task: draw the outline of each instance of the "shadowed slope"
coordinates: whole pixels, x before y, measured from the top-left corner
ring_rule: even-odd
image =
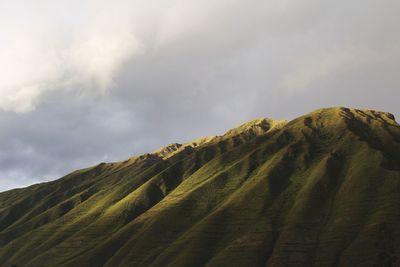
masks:
[[[205,138],[186,144],[172,144],[156,152],[117,163],[103,163],[97,166],[75,172],[57,181],[0,193],[0,266],[19,264],[26,266],[267,266],[381,266],[395,262],[399,256],[400,212],[400,128],[391,114],[373,111],[340,108],[318,110],[289,122],[258,119],[228,131],[225,135]]]

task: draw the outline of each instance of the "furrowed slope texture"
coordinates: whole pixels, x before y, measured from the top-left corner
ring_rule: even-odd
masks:
[[[103,163],[91,168],[77,171],[55,181],[0,193],[0,266],[230,266],[398,266],[400,255],[400,128],[390,113],[338,107],[318,110],[289,122],[258,119],[231,130],[224,135],[199,139],[187,144],[172,144],[156,152],[116,163]]]

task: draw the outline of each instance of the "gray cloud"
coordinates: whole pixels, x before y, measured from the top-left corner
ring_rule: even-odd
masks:
[[[147,1],[89,1],[42,1],[40,5],[23,7],[22,1],[2,1],[0,5],[1,24],[0,63],[0,191],[56,178],[73,170],[103,161],[121,160],[133,155],[151,151],[170,142],[184,142],[200,136],[217,134],[244,121],[257,117],[291,118],[320,107],[341,105],[389,111],[399,116],[400,79],[398,73],[400,58],[400,31],[397,13],[400,7],[399,1],[325,1],[307,0],[269,1],[253,0],[244,2],[236,0],[210,1],[178,0],[152,4]]]

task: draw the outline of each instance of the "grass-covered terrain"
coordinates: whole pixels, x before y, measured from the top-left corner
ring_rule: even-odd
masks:
[[[110,267],[123,266],[319,266],[400,266],[400,254],[400,127],[390,113],[342,108],[320,109],[289,122],[264,119],[257,119],[229,131],[224,135],[199,139],[187,144],[172,144],[156,152],[115,163],[102,163],[93,167],[76,171],[56,181],[0,193],[0,266],[106,266]]]

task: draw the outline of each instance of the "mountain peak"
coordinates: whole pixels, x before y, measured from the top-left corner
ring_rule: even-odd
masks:
[[[304,116],[318,117],[327,119],[328,118],[334,118],[341,117],[349,119],[358,119],[369,123],[373,121],[394,125],[398,125],[395,119],[394,115],[388,112],[380,111],[369,109],[363,109],[349,108],[340,106],[338,107],[326,108],[318,109]]]
[[[276,120],[268,118],[256,118],[226,132],[223,136],[226,137],[230,137],[235,135],[244,134],[251,134],[256,135],[263,134],[271,130],[281,127],[287,123],[287,121],[285,120]]]

